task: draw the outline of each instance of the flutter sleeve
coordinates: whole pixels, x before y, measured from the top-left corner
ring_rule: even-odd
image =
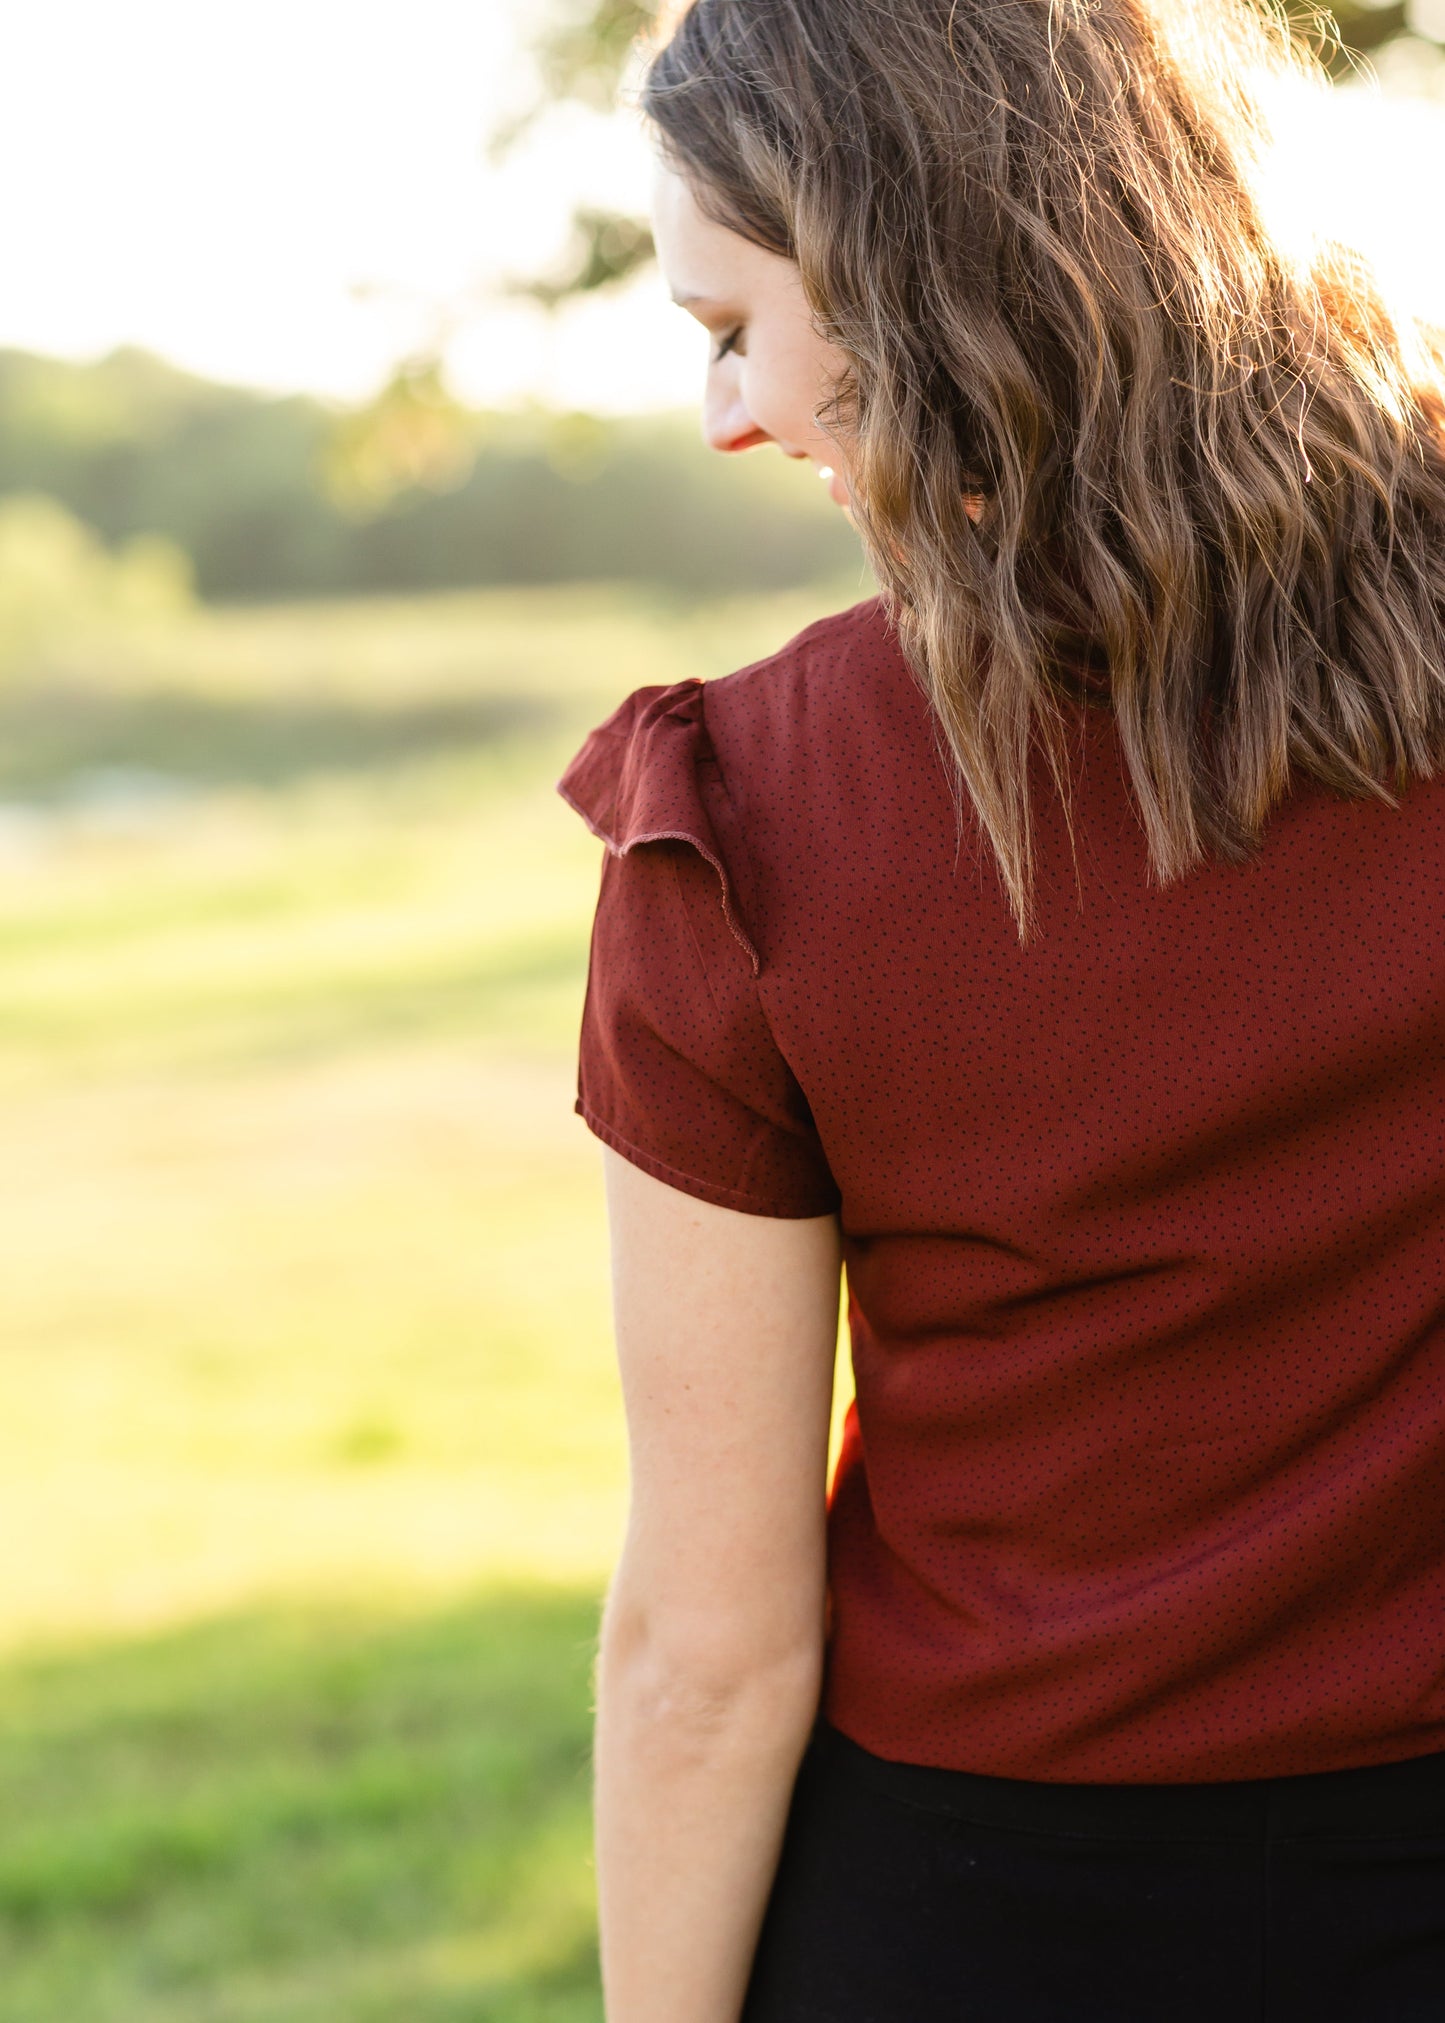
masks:
[[[578,1111],[595,1134],[629,1161],[669,1185],[716,1205],[770,1217],[799,1218],[833,1212],[840,1200],[802,1090],[773,1038],[759,995],[760,958],[744,913],[736,872],[741,845],[705,720],[703,684],[637,690],[585,743],[558,789],[606,846],[581,1034]]]

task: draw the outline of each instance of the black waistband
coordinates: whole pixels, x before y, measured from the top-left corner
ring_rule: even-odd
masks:
[[[819,1722],[812,1748],[821,1765],[861,1779],[893,1800],[988,1828],[1091,1838],[1218,1840],[1320,1837],[1362,1839],[1445,1834],[1445,1752],[1377,1766],[1260,1780],[1197,1784],[1059,1784],[995,1777],[888,1760],[871,1754],[825,1722]]]

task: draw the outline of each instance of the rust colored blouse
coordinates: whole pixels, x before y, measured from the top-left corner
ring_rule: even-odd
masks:
[[[586,742],[561,789],[607,846],[582,1038],[579,1110],[599,1137],[646,1171],[700,1199],[764,1216],[841,1216],[857,1396],[830,1494],[831,1635],[824,1711],[858,1744],[894,1759],[1044,1781],[1202,1781],[1333,1770],[1445,1749],[1445,783],[1414,786],[1396,811],[1303,786],[1275,816],[1258,861],[1151,884],[1107,708],[1079,711],[1073,855],[1056,796],[1039,792],[1039,932],[1022,948],[978,836],[959,825],[930,714],[876,602],[813,626],[776,657],[716,682],[639,690]]]

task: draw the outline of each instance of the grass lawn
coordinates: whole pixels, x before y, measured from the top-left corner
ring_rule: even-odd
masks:
[[[338,2023],[506,2017],[524,2023],[589,2023],[598,2016],[586,1834],[586,1682],[594,1606],[590,1597],[529,1590],[421,1612],[368,1607],[252,1610],[59,1659],[12,1663],[0,1688],[0,1798],[7,1823],[0,1858],[6,1936],[0,1971],[0,2011],[10,2023],[48,2023],[63,2018],[147,2018],[149,2023]]]
[[[0,2023],[353,2022],[572,2023],[597,2018],[586,1820],[587,1678],[596,1599],[621,1526],[625,1469],[606,1318],[605,1260],[596,1149],[570,1110],[572,1055],[598,849],[550,786],[581,734],[634,685],[737,665],[854,593],[694,608],[601,588],[203,614],[160,630],[56,645],[44,669],[0,686],[0,1200],[0,1527]]]

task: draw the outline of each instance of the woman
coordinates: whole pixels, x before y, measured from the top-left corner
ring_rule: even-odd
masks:
[[[607,1146],[618,1336],[635,1471],[629,1532],[603,1623],[597,1726],[597,1826],[604,1971],[611,2023],[1404,2022],[1445,2017],[1445,930],[1445,478],[1440,381],[1346,264],[1303,272],[1270,239],[1249,190],[1250,76],[1268,51],[1244,6],[1076,0],[697,0],[651,65],[645,101],[660,142],[657,237],[672,289],[713,336],[705,429],[718,450],[768,443],[818,466],[863,533],[883,594],[727,680],[640,691],[587,743],[563,789],[608,845],[584,1027],[579,1108]],[[857,1394],[825,1512],[824,1473],[840,1256],[845,1265]]]

